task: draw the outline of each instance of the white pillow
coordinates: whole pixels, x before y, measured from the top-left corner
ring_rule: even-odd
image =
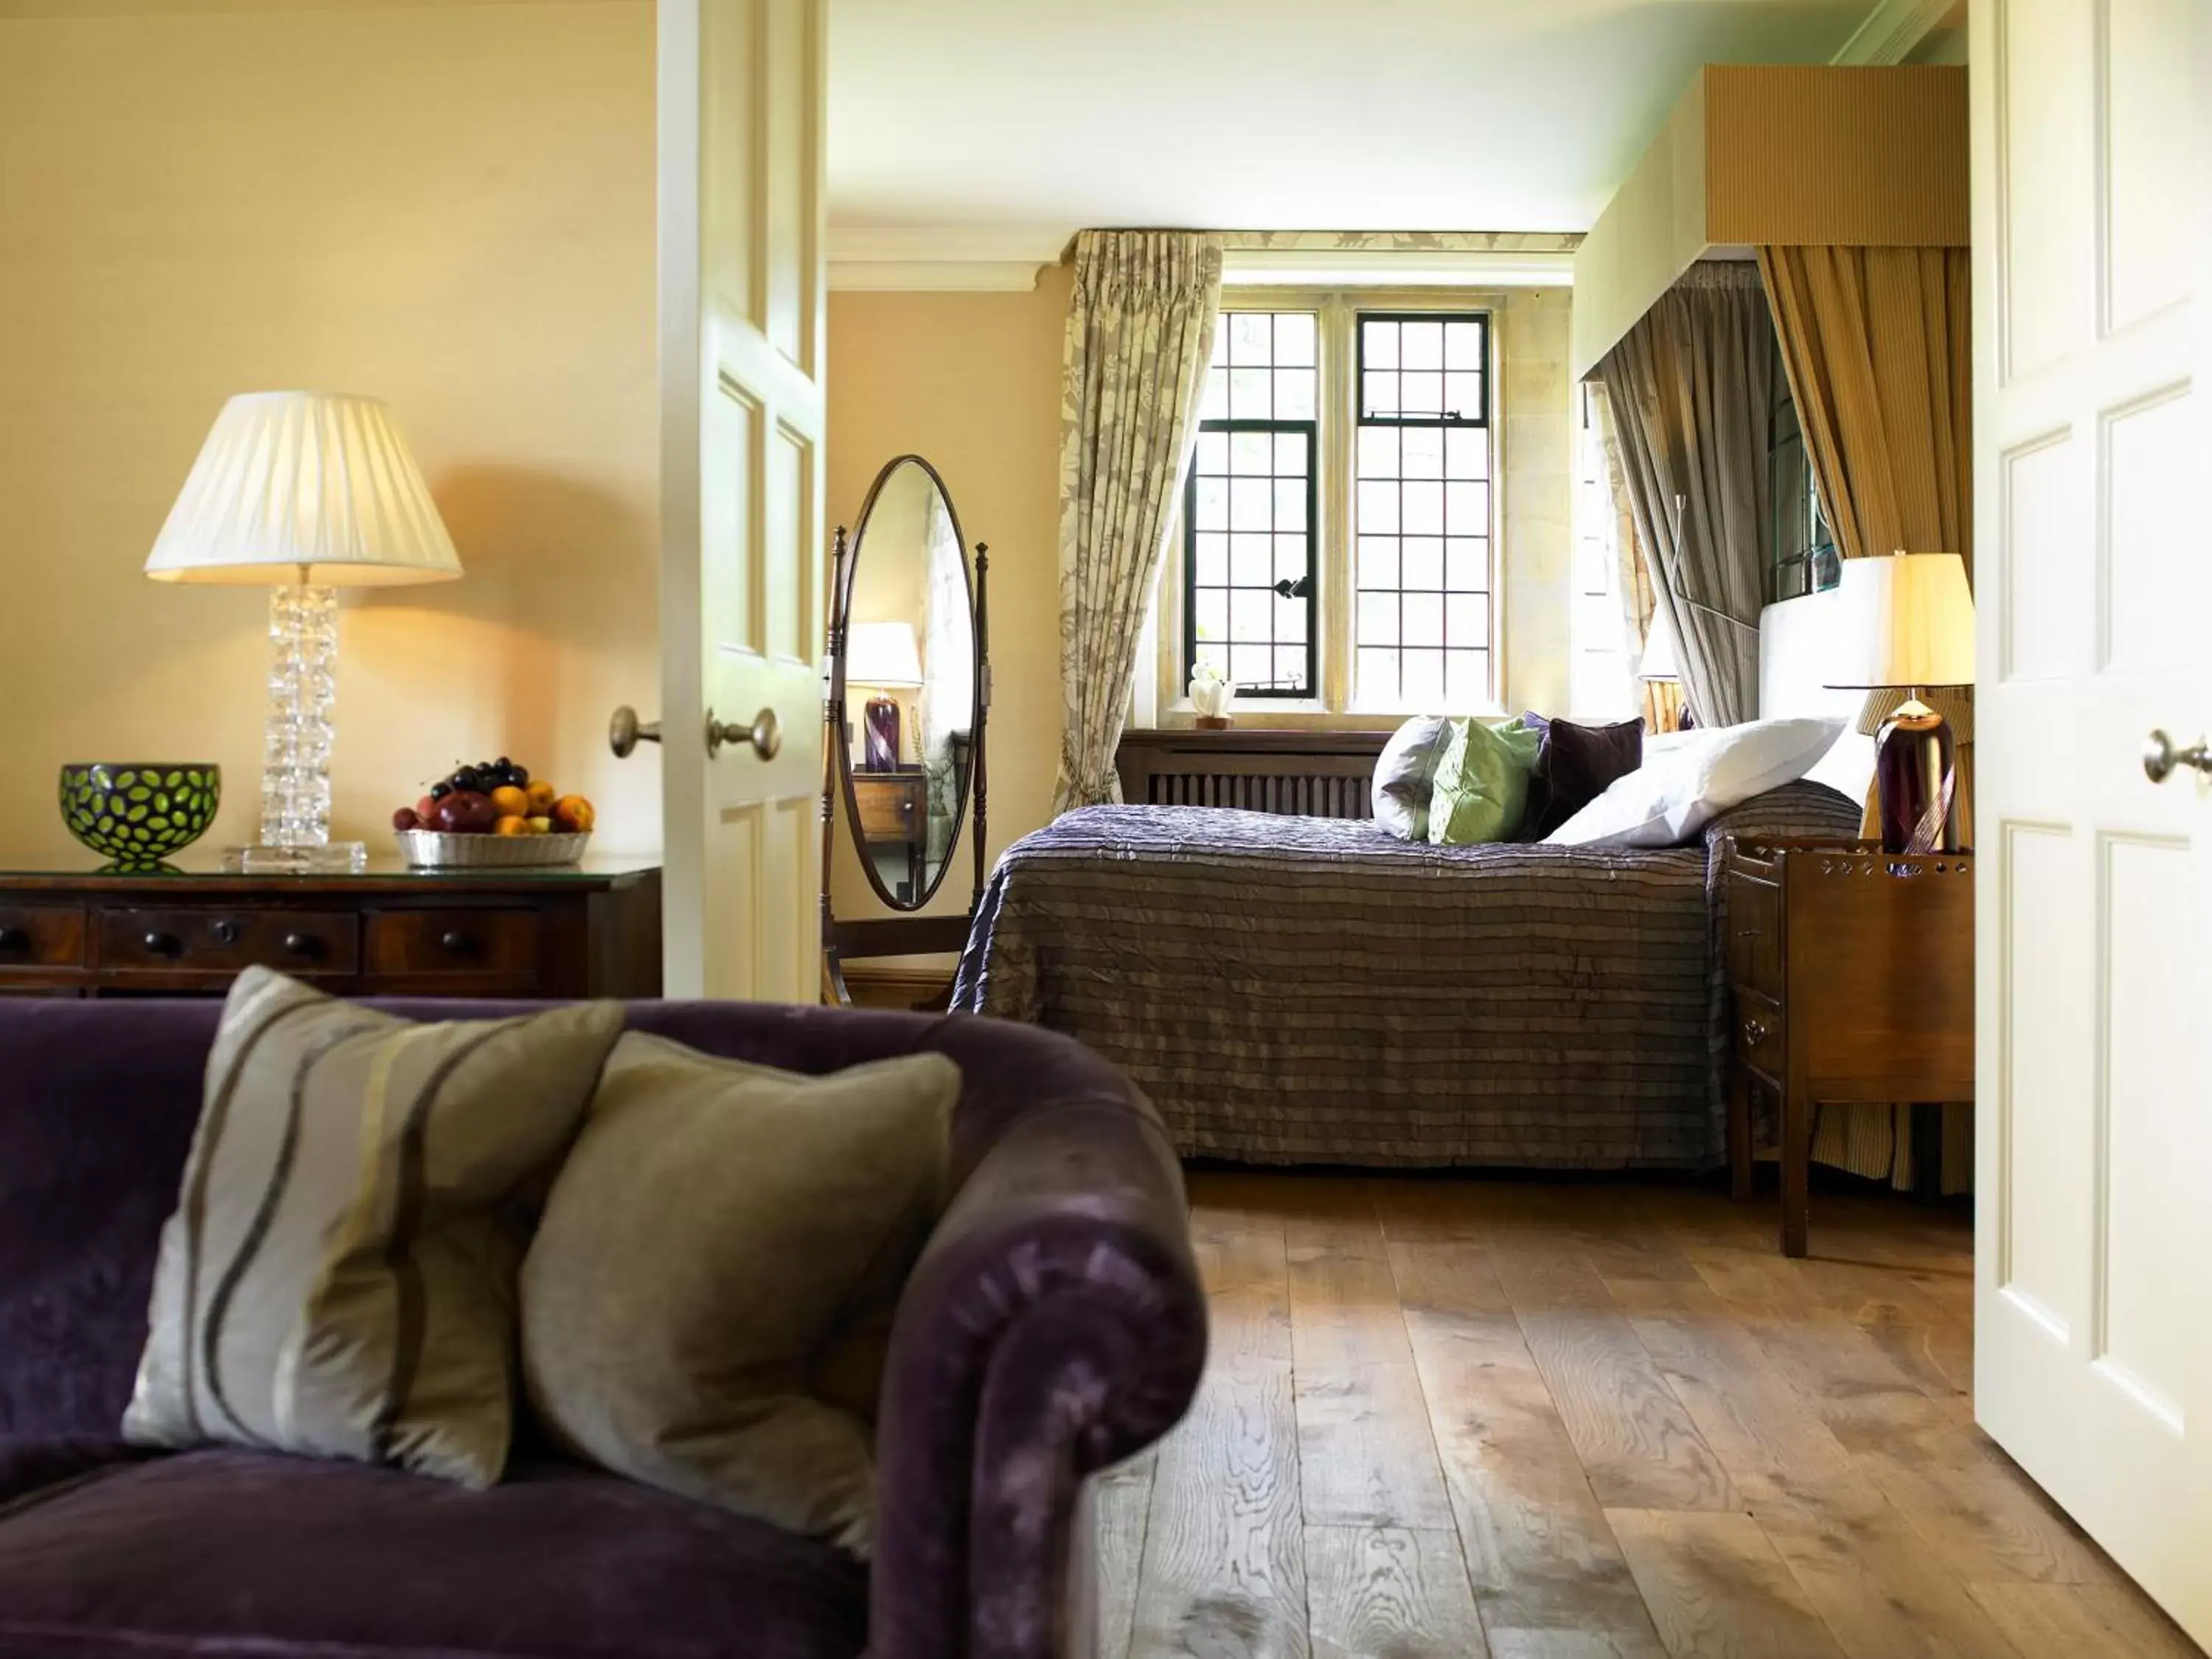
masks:
[[[1379,754],[1371,785],[1372,814],[1378,825],[1401,840],[1425,841],[1428,838],[1428,811],[1433,791],[1433,777],[1450,733],[1449,722],[1440,717],[1420,716],[1406,720]]]
[[[1838,717],[1780,719],[1692,732],[1680,744],[1662,749],[1637,771],[1626,775],[1547,839],[1551,844],[1632,848],[1658,848],[1679,845],[1698,833],[1717,814],[1759,793],[1801,778],[1829,750],[1848,722]]]

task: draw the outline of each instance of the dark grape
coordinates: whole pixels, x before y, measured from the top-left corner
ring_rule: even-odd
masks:
[[[454,786],[451,781],[441,781],[432,784],[428,793],[433,800],[441,800],[454,791]]]
[[[483,793],[484,781],[479,769],[470,765],[457,769],[449,780],[454,793]]]
[[[529,769],[518,763],[510,763],[506,769],[507,773],[506,781],[509,786],[520,788],[526,787],[530,780]]]

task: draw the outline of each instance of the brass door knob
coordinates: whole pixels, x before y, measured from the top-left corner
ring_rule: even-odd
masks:
[[[611,717],[608,731],[611,750],[618,758],[627,758],[641,742],[660,743],[662,736],[659,721],[641,722],[633,707],[624,705],[617,708]]]
[[[2177,749],[2172,738],[2164,730],[2154,730],[2146,740],[2142,753],[2142,764],[2147,776],[2154,784],[2164,782],[2179,767],[2189,767],[2212,776],[2212,750],[2203,738],[2187,748]]]
[[[710,758],[717,757],[724,744],[749,743],[758,757],[764,761],[772,760],[779,754],[781,744],[781,727],[773,707],[761,708],[749,727],[734,722],[719,722],[711,707],[706,715],[706,748]]]

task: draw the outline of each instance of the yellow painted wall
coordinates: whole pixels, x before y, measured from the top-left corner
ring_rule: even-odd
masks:
[[[12,619],[0,669],[0,842],[7,857],[69,847],[53,805],[53,769],[67,759],[211,758],[225,768],[226,805],[210,845],[250,836],[257,818],[266,597],[261,590],[155,586],[139,569],[218,407],[234,391],[302,386],[358,391],[386,398],[414,447],[467,571],[457,584],[348,596],[343,611],[334,830],[380,841],[391,811],[454,760],[506,752],[599,802],[604,851],[658,848],[658,767],[609,757],[603,732],[612,704],[658,702],[653,9],[649,0],[251,9],[104,4],[97,15],[0,21],[0,592]]]
[[[1060,373],[1070,272],[1059,266],[1044,270],[1033,293],[832,293],[830,305],[828,501],[833,522],[851,526],[877,470],[896,454],[916,452],[940,471],[968,540],[989,544],[988,609],[995,696],[987,728],[989,818],[986,846],[992,861],[1008,842],[1048,821],[1061,737],[1057,566]],[[848,838],[842,838],[833,860],[832,898],[842,917],[885,915],[875,900]],[[972,894],[972,857],[965,832],[931,913],[964,912]]]

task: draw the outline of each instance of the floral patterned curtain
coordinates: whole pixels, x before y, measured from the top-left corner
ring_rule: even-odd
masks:
[[[1079,235],[1063,368],[1060,538],[1060,631],[1065,722],[1054,812],[1120,799],[1115,758],[1128,704],[1139,640],[1195,436],[1196,421],[1219,304],[1222,255],[1219,238],[1194,233],[1086,231]]]

